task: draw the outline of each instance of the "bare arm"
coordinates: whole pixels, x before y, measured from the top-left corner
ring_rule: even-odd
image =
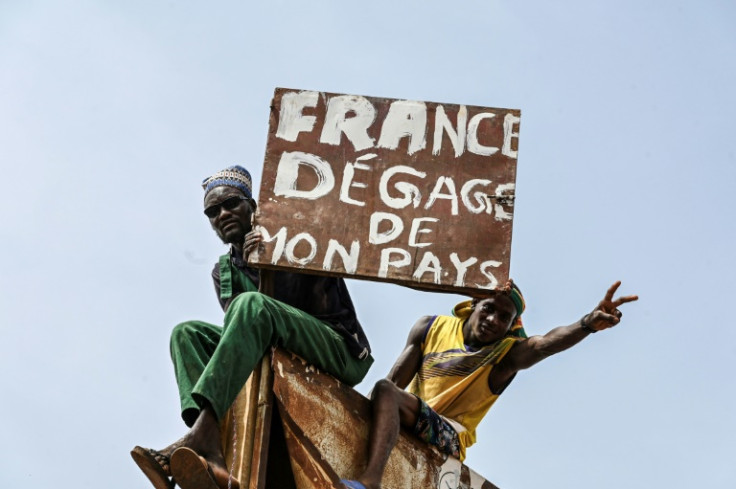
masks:
[[[422,350],[421,346],[427,329],[432,316],[424,316],[417,321],[411,329],[407,339],[406,345],[389,372],[386,378],[402,389],[406,388],[420,368],[422,357]]]
[[[614,299],[614,294],[622,282],[618,281],[608,289],[603,299],[592,312],[586,315],[580,320],[568,326],[554,328],[544,335],[540,336],[533,336],[516,344],[502,361],[500,365],[505,373],[510,376],[520,370],[528,368],[548,357],[565,350],[580,342],[591,333],[616,326],[620,321],[622,314],[618,307],[626,303],[636,301],[639,297],[635,295],[624,296]]]

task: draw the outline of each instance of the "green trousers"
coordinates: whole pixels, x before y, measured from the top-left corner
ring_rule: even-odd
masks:
[[[245,292],[237,296],[228,308],[222,327],[198,321],[189,321],[177,325],[172,332],[170,348],[181,401],[182,417],[188,426],[192,425],[205,401],[211,404],[219,420],[224,415],[265,353],[273,346],[281,346],[351,386],[358,384],[365,376],[373,361],[371,356],[361,361],[350,354],[342,337],[327,324],[302,311],[257,292]]]

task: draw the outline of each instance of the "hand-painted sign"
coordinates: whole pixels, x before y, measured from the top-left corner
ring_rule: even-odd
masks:
[[[302,269],[307,272],[393,282],[412,286],[470,293],[478,289],[491,289],[508,278],[520,116],[519,110],[500,109],[294,90],[277,88],[274,96],[256,222],[264,237],[262,249],[250,255],[249,263],[266,268]]]

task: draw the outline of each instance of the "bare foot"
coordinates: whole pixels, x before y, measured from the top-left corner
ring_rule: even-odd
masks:
[[[219,425],[213,410],[209,405],[201,410],[190,431],[178,440],[159,450],[145,449],[137,446],[131,453],[135,461],[151,481],[156,489],[162,489],[173,486],[171,479],[170,459],[175,450],[179,448],[189,448],[206,461],[208,468],[218,485],[227,487],[230,474],[227,468],[222,450]]]
[[[223,452],[222,454],[220,431],[217,419],[211,407],[207,406],[200,413],[191,429],[183,438],[178,441],[179,445],[175,448],[186,447],[193,450],[207,461],[213,471],[220,470],[227,473]]]
[[[172,455],[173,451],[182,446],[185,438],[184,436],[171,444],[161,449],[156,451],[162,455],[168,458]]]

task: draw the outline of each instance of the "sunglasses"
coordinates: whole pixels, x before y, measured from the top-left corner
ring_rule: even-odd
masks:
[[[222,208],[223,208],[229,211],[234,209],[243,201],[247,201],[248,199],[244,197],[231,197],[217,204],[211,206],[204,209],[204,214],[210,219],[214,218],[220,214]]]

